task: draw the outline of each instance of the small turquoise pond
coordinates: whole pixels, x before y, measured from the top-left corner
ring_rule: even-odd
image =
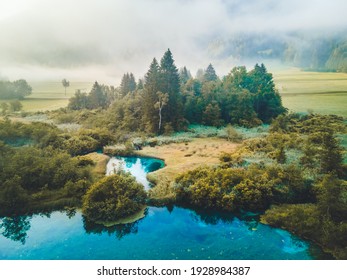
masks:
[[[258,223],[258,216],[249,214],[238,216],[205,211],[195,211],[179,207],[148,207],[144,218],[130,224],[107,227],[93,223],[85,219],[79,211],[56,211],[49,214],[0,218],[0,259],[46,260],[96,260],[100,259],[115,260],[139,260],[156,259],[160,260],[181,259],[213,259],[262,260],[272,259],[276,260],[287,259],[301,260],[308,259],[325,259],[330,258],[315,246],[292,235],[286,231]],[[147,173],[158,169],[164,166],[164,162],[158,159],[146,158],[128,157],[124,158],[112,158],[108,165],[107,175],[111,173],[120,163],[125,170],[130,172],[149,189],[150,185],[146,178]]]
[[[109,161],[106,168],[106,175],[109,175],[120,169],[125,170],[123,171],[130,172],[136,179],[136,180],[144,186],[146,190],[150,189],[151,185],[149,181],[148,181],[146,177],[147,173],[152,172],[164,167],[165,165],[164,161],[159,159],[154,158],[142,157],[112,157]]]

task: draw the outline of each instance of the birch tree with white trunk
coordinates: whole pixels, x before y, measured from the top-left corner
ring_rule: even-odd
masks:
[[[169,100],[169,94],[167,93],[163,93],[159,91],[157,92],[158,100],[154,106],[157,110],[158,108],[159,118],[158,132],[160,132],[162,124],[162,111],[163,107],[167,105]]]

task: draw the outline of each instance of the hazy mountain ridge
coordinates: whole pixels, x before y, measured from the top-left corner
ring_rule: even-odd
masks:
[[[263,33],[252,34],[239,34],[228,40],[218,39],[211,42],[208,47],[208,53],[216,58],[222,59],[228,57],[237,61],[254,60],[277,60],[288,65],[296,66],[307,70],[341,72],[347,72],[347,37],[342,33],[337,35],[323,36],[315,36],[311,34],[299,33],[285,34],[287,35]]]

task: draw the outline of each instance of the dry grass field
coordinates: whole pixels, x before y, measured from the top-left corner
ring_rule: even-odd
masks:
[[[195,169],[197,167],[203,165],[214,165],[219,163],[219,157],[222,152],[233,152],[239,144],[230,142],[224,139],[216,138],[194,138],[191,142],[183,143],[174,143],[166,145],[151,147],[146,147],[137,153],[144,156],[149,156],[159,158],[165,160],[166,166],[163,168],[149,174],[153,180],[171,182],[179,174],[186,171]]]

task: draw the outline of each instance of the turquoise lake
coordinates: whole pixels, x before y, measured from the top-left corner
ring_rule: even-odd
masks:
[[[323,254],[319,248],[290,234],[289,232],[258,223],[258,216],[250,214],[237,215],[205,211],[196,211],[179,207],[147,207],[145,218],[130,224],[105,227],[87,221],[79,211],[56,211],[51,214],[0,218],[0,259],[51,260],[88,260],[109,259],[139,260],[154,259],[162,260],[177,259],[225,259],[275,260],[288,259],[300,260],[309,259],[325,259],[330,257]],[[163,162],[155,159],[141,158],[121,158],[131,173],[133,165],[138,174],[141,169],[146,173],[164,166]]]

